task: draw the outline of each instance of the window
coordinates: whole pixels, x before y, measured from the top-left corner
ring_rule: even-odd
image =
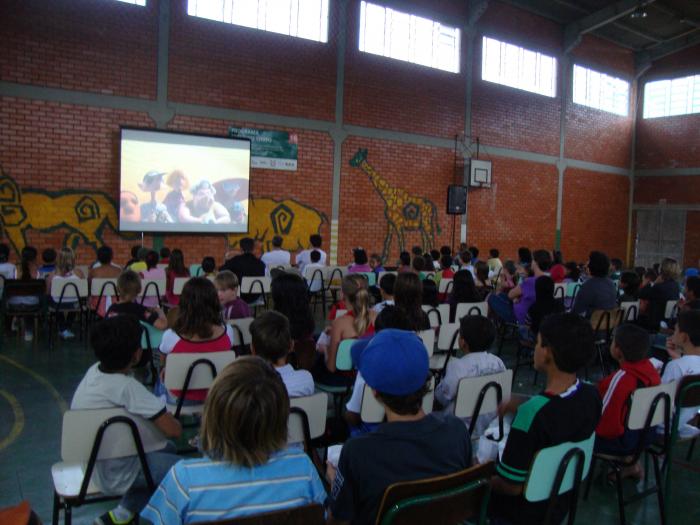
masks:
[[[401,12],[383,6],[361,1],[359,50],[365,52],[452,72],[458,74],[460,66],[460,30],[429,19]]]
[[[573,73],[573,102],[579,104],[625,116],[628,116],[629,100],[629,83],[624,80],[574,64]]]
[[[328,0],[188,0],[188,14],[190,15],[232,24],[327,43],[328,35]]]
[[[700,74],[687,77],[645,83],[643,117],[646,118],[663,117],[696,113],[700,113]]]
[[[556,97],[556,78],[557,62],[555,58],[490,38],[484,36],[483,40],[482,63],[482,79],[550,97]]]
[[[140,6],[145,6],[146,4],[146,0],[117,0],[123,2]]]

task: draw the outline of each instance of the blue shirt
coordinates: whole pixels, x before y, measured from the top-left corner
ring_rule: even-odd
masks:
[[[250,468],[238,466],[224,461],[213,461],[207,457],[179,461],[167,474],[140,515],[155,525],[169,525],[222,520],[281,510],[314,503],[324,504],[327,496],[323,485],[313,464],[304,452],[294,447],[274,453],[266,464]]]

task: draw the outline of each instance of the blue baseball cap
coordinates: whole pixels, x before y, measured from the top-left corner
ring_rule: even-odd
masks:
[[[359,355],[358,366],[360,372],[368,385],[378,392],[397,396],[408,395],[418,391],[426,382],[429,374],[429,360],[427,352],[421,338],[413,332],[395,329],[384,329],[372,338]]]
[[[698,268],[687,268],[685,273],[685,277],[696,277],[700,275]]]

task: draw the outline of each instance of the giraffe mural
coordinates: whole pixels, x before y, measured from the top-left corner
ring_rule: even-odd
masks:
[[[398,243],[399,251],[405,251],[405,242],[404,231],[420,231],[423,251],[431,249],[435,242],[435,234],[441,232],[437,219],[437,209],[434,203],[423,197],[410,195],[406,190],[392,186],[367,161],[368,149],[359,149],[349,162],[352,167],[359,168],[366,173],[385,205],[384,213],[387,220],[387,232],[384,242],[382,259],[386,260],[389,255],[392,241],[395,235]]]

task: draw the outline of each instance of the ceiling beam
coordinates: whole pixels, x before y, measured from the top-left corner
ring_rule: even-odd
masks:
[[[673,9],[661,2],[657,2],[655,5],[655,8],[666,14],[671,16],[677,19],[681,23],[689,25],[700,28],[700,21],[686,16]]]
[[[687,33],[682,37],[672,39],[659,45],[636,53],[635,56],[635,64],[636,76],[639,77],[650,68],[653,62],[665,57],[671,55],[694,45],[700,45],[700,27],[695,30]]]
[[[655,0],[621,0],[566,25],[564,31],[564,49],[567,54],[574,49],[580,42],[583,35],[613,22],[631,13],[637,9],[653,3]]]

